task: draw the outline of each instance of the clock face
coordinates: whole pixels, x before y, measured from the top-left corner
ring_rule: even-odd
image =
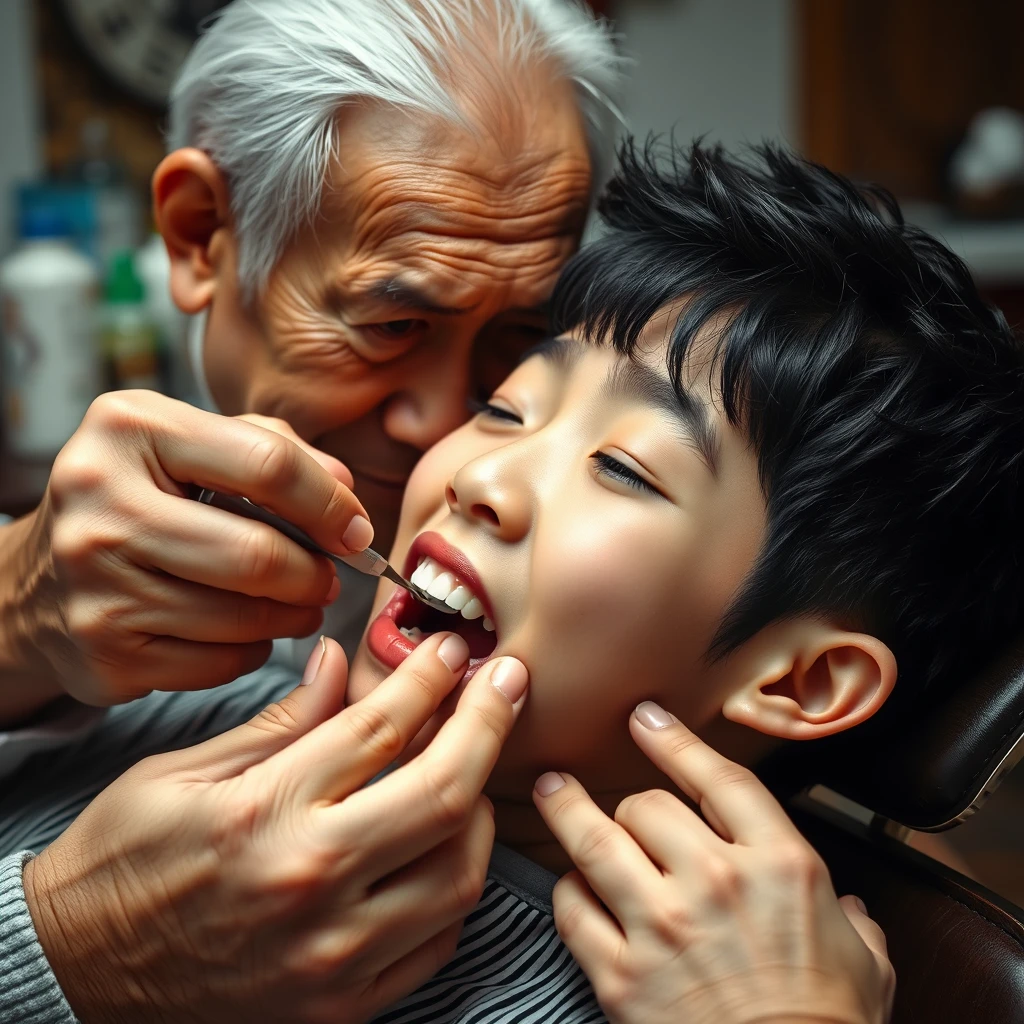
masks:
[[[161,107],[165,104],[174,78],[196,37],[202,21],[223,6],[227,0],[61,0],[68,19],[87,52],[107,75],[136,95],[150,103]]]

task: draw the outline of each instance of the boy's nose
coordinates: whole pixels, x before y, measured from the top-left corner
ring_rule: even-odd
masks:
[[[477,459],[460,469],[446,487],[446,498],[449,508],[502,540],[512,543],[525,537],[531,526],[531,503],[524,487],[518,486],[505,475],[499,477],[495,463],[487,459]]]

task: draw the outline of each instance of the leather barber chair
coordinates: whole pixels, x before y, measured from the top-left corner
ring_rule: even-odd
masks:
[[[788,804],[796,822],[828,864],[837,892],[860,895],[886,935],[898,982],[891,1024],[1024,1024],[1024,911],[964,876],[909,848],[904,842],[912,831],[937,832],[952,828],[977,811],[1002,778],[1024,754],[1024,636],[1013,649],[970,681],[953,688],[911,724],[896,719],[879,731],[829,740],[824,760],[814,759],[813,777],[800,778],[799,758],[777,767],[781,791],[798,794]]]

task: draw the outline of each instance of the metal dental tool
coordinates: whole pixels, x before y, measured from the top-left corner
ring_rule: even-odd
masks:
[[[368,548],[361,552],[345,556],[334,555],[321,547],[311,538],[295,525],[243,497],[228,495],[207,489],[192,488],[191,496],[200,502],[270,526],[277,530],[310,552],[326,557],[337,565],[343,564],[371,576],[384,577],[409,591],[420,601],[435,610],[449,614],[459,614],[456,610],[404,578],[393,568],[383,556]]]

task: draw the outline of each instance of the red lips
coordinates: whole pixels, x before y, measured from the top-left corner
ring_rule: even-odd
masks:
[[[396,587],[394,593],[368,628],[366,636],[367,648],[376,659],[389,669],[397,668],[418,645],[400,631],[398,623],[413,625],[417,617],[425,613],[427,609],[402,587]],[[427,532],[419,536],[412,545],[404,563],[404,574],[407,579],[423,557],[430,557],[468,586],[484,605],[486,615],[491,618],[493,614],[488,596],[477,572],[464,554],[435,532]],[[490,658],[486,657],[471,657],[463,680],[464,684]],[[457,633],[462,628],[469,628],[470,624],[460,616],[447,616],[433,612],[441,620],[452,619],[450,627]],[[447,628],[445,623],[438,628]]]

